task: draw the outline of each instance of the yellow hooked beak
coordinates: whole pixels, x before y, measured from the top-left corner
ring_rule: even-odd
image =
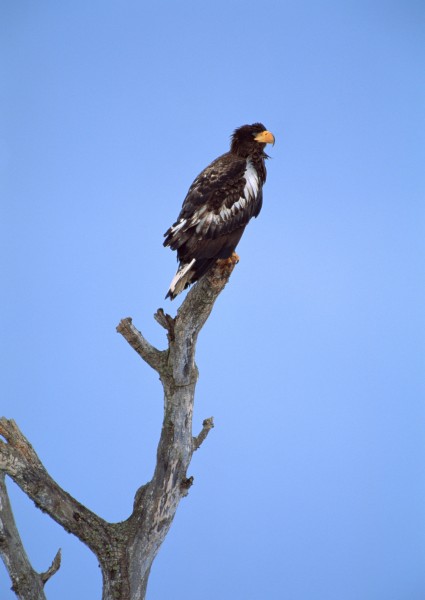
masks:
[[[274,135],[269,131],[265,130],[256,135],[254,138],[257,142],[274,145],[275,141]]]

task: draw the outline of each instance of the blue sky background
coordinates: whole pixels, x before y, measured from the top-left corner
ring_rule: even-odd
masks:
[[[230,134],[236,126],[261,120],[276,135],[260,219],[250,224],[238,249],[241,260],[198,341],[199,376],[194,424],[196,434],[204,418],[213,415],[217,425],[190,465],[196,482],[183,502],[152,570],[147,598],[223,600],[421,600],[425,597],[424,212],[425,111],[424,74],[424,4],[418,1],[266,1],[166,2],[107,1],[39,2],[4,0],[0,7],[0,168],[2,284],[1,413],[17,421],[53,477],[70,493],[109,521],[128,517],[136,488],[151,477],[162,418],[162,389],[156,376],[114,330],[121,317],[130,316],[152,343],[164,348],[166,335],[151,317],[160,305],[174,315],[179,303],[162,300],[176,268],[175,256],[162,246],[163,233],[175,219],[191,181],[214,158],[227,150]],[[100,599],[102,582],[94,555],[37,509],[13,484],[9,484],[17,521],[35,569],[46,570],[59,546],[63,548],[63,568],[45,587],[49,600]],[[13,599],[6,571],[0,568],[0,598]]]

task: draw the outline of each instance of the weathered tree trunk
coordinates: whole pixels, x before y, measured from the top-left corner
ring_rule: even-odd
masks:
[[[131,318],[123,319],[116,329],[149,365],[158,372],[164,389],[164,417],[157,452],[157,463],[152,479],[136,491],[132,515],[121,523],[108,523],[81,504],[61,488],[49,475],[29,443],[12,420],[0,419],[0,434],[6,441],[0,441],[0,469],[14,480],[39,508],[86,544],[97,555],[103,576],[103,600],[144,600],[151,566],[168,532],[180,501],[188,492],[193,480],[187,473],[193,453],[201,444],[213,426],[213,417],[204,420],[203,427],[198,436],[192,436],[192,421],[194,396],[198,373],[195,361],[195,351],[198,334],[211,312],[215,301],[225,285],[234,267],[235,260],[222,261],[190,291],[174,319],[159,309],[154,318],[167,330],[168,348],[163,351],[154,348],[133,325]],[[11,577],[15,593],[22,599],[40,600],[45,598],[43,587],[48,579],[60,566],[60,554],[56,557],[52,566],[45,574],[36,574],[28,561],[13,520],[3,476],[0,480],[0,552]]]

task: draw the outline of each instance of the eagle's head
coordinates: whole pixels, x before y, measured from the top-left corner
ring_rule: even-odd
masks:
[[[262,123],[255,123],[251,125],[243,125],[235,130],[231,138],[231,152],[240,156],[245,157],[254,154],[262,153],[266,144],[269,143],[274,144],[275,140],[274,136]]]

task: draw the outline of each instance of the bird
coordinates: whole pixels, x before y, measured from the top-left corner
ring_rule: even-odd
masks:
[[[258,216],[261,210],[263,198],[262,189],[266,179],[265,160],[270,157],[264,151],[266,144],[275,144],[275,137],[261,122],[237,127],[231,136],[230,150],[217,158],[198,175],[190,187],[176,221],[165,233],[163,245],[177,252],[179,265],[165,298],[173,299],[186,288],[197,281],[213,267],[219,259],[239,258],[234,252],[250,219]]]

